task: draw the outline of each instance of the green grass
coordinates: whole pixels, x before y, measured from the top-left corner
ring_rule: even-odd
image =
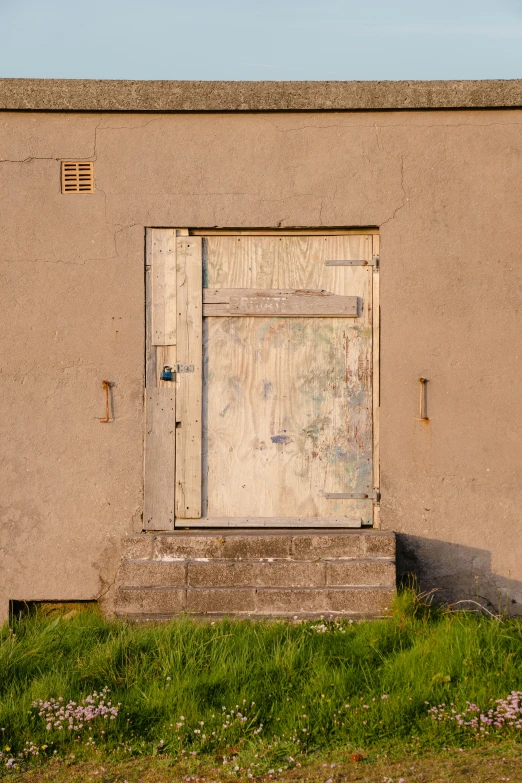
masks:
[[[454,703],[459,710],[469,701],[487,709],[492,701],[522,688],[522,624],[516,620],[497,620],[463,612],[450,614],[424,606],[410,590],[398,597],[391,618],[373,622],[326,624],[327,632],[321,632],[320,623],[256,622],[225,620],[210,624],[183,618],[167,624],[138,626],[105,619],[95,611],[82,611],[73,616],[36,614],[0,631],[0,715],[2,766],[12,757],[19,767],[42,762],[48,756],[87,758],[97,753],[118,758],[149,754],[185,758],[224,757],[235,765],[259,774],[274,765],[284,768],[312,752],[338,748],[368,751],[384,747],[391,753],[414,748],[461,747],[478,743],[473,733],[449,721],[435,722],[427,712],[431,705]],[[107,687],[110,701],[121,704],[116,720],[98,718],[76,731],[46,729],[46,722],[32,707],[33,701],[62,697],[76,702]],[[483,742],[518,738],[520,729],[493,729]],[[34,751],[18,759],[31,742]]]

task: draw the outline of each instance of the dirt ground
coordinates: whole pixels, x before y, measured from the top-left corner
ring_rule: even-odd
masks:
[[[370,755],[359,760],[352,760],[349,755],[339,752],[313,757],[308,764],[281,772],[277,770],[254,779],[260,781],[307,781],[311,783],[405,783],[490,783],[522,783],[522,745],[504,743],[500,745],[461,751],[454,749],[442,751],[436,754],[419,756],[406,755],[402,758],[389,759]],[[6,772],[4,778],[15,783],[83,783],[89,781],[100,783],[206,783],[249,779],[247,774],[227,766],[195,762],[177,762],[156,757],[136,759],[123,762],[102,761],[83,763],[57,761],[49,763],[36,770]]]

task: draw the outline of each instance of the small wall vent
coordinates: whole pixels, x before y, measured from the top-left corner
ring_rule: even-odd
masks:
[[[92,193],[94,190],[94,173],[93,162],[62,161],[61,168],[62,193]]]

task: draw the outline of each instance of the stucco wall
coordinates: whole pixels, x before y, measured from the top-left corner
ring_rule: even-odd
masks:
[[[417,569],[426,588],[438,587],[443,598],[454,600],[483,596],[496,603],[522,602],[521,518],[520,309],[522,276],[518,238],[522,189],[522,115],[517,110],[475,111],[230,114],[0,113],[0,275],[2,293],[0,438],[3,462],[0,478],[0,614],[5,615],[8,599],[87,599],[110,596],[121,535],[141,529],[143,437],[142,408],[144,349],[144,226],[213,227],[381,227],[381,302],[382,322],[381,405],[382,527],[400,532],[401,567]],[[60,159],[94,159],[97,192],[89,196],[60,194]],[[418,377],[429,377],[429,425],[418,420]],[[103,378],[114,381],[115,422],[104,425]]]

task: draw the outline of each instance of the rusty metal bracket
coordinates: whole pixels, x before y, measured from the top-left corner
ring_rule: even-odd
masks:
[[[420,419],[424,421],[430,421],[427,413],[427,389],[428,379],[421,377],[419,378],[420,390]]]
[[[99,419],[100,423],[108,423],[111,421],[110,414],[110,401],[109,399],[110,395],[110,391],[113,385],[112,381],[106,380],[102,380],[102,388],[105,392],[105,405],[106,411],[105,418]]]

